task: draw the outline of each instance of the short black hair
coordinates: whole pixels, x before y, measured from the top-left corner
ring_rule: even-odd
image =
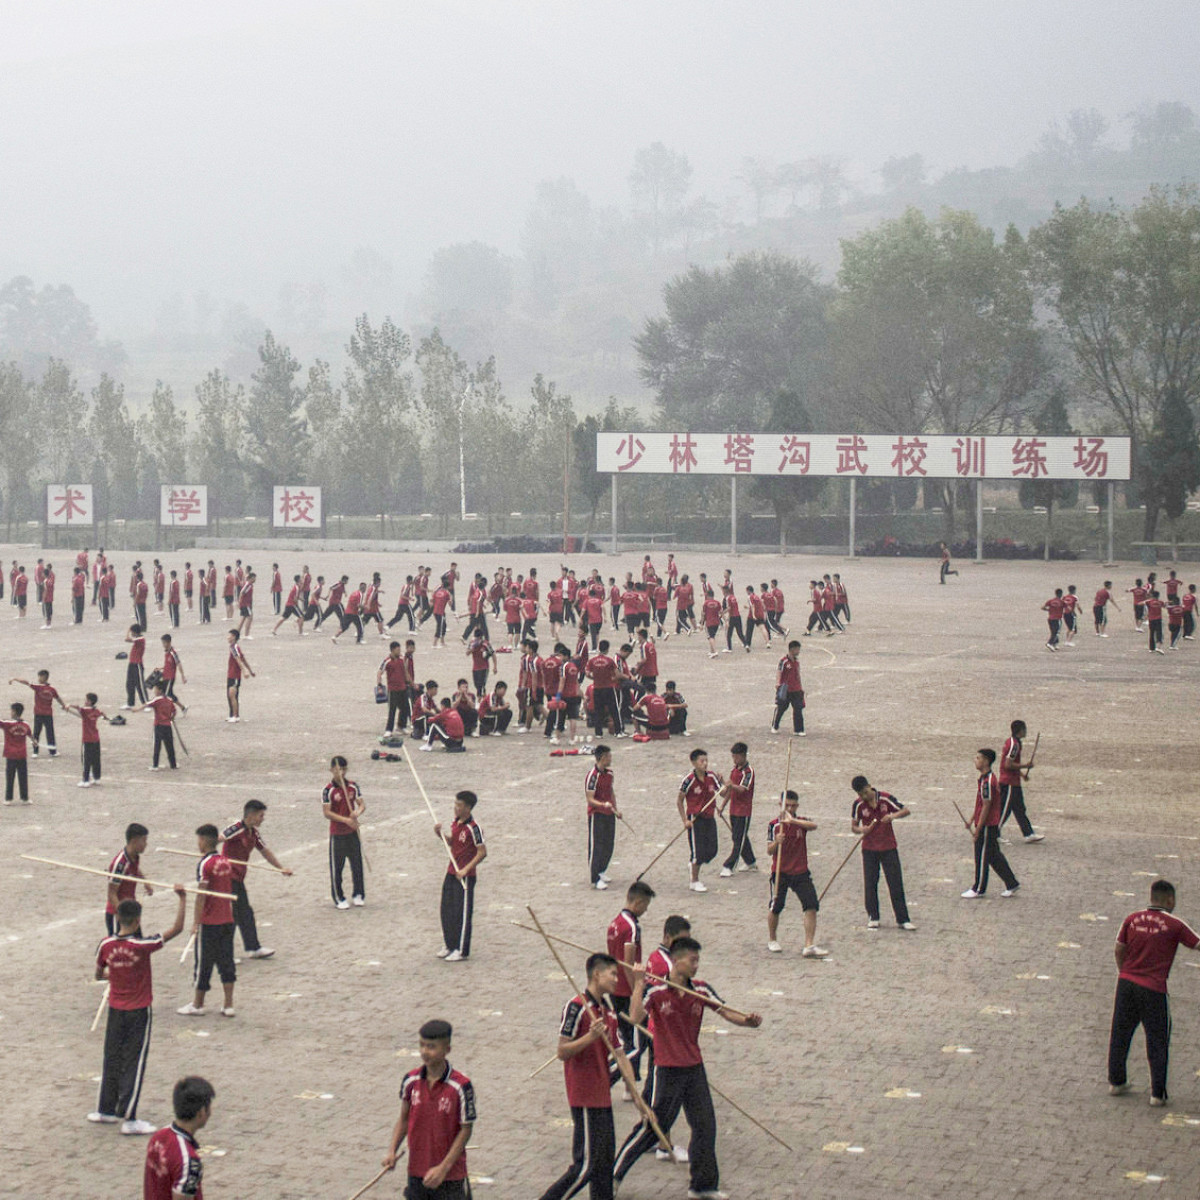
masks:
[[[478,801],[478,797],[473,791],[467,790],[463,790],[456,793],[455,799],[466,804],[471,810],[475,807]]]
[[[799,799],[798,793],[792,789],[786,789],[784,797],[785,801],[789,801],[793,800],[798,801]]]
[[[685,916],[677,914],[673,914],[664,921],[663,934],[663,940],[669,947],[676,938],[690,933],[691,929],[690,921]]]
[[[205,1079],[198,1076],[188,1076],[179,1080],[175,1085],[172,1098],[174,1114],[177,1120],[189,1121],[195,1118],[206,1107],[210,1106],[215,1096],[215,1088]]]
[[[1174,900],[1176,893],[1175,886],[1170,882],[1164,879],[1158,879],[1153,882],[1150,889],[1151,901],[1160,900]]]
[[[982,748],[977,752],[984,757],[989,766],[993,765],[997,756],[995,750],[990,748]]]
[[[598,644],[598,648],[601,653],[606,653],[610,647],[610,643],[606,640],[601,640]]]
[[[126,924],[134,924],[138,922],[142,913],[142,905],[136,900],[131,898],[120,901],[116,908],[116,915],[119,921]]]
[[[700,952],[701,948],[701,944],[695,939],[689,936],[682,936],[673,940],[669,948],[672,954],[679,952]]]
[[[452,1026],[450,1022],[440,1019],[431,1019],[423,1024],[419,1030],[419,1039],[426,1041],[449,1041],[452,1036]]]
[[[144,825],[136,822],[132,822],[126,827],[125,834],[125,842],[127,843],[138,837],[147,836],[149,831]]]
[[[734,743],[731,748],[731,753],[744,755],[748,754],[748,747],[746,743],[740,741]]]
[[[195,831],[196,835],[215,842],[219,836],[219,831],[217,827],[210,823],[200,825]]]
[[[703,756],[707,757],[707,750],[698,747],[691,752],[689,756],[691,762],[695,762],[699,756]]]
[[[245,804],[243,808],[243,816],[256,812],[266,811],[267,805],[259,799],[250,799]]]
[[[868,786],[869,782],[866,776],[859,774],[854,777],[851,781],[851,787],[856,793],[860,793],[864,788]]]
[[[643,897],[648,900],[653,899],[656,893],[650,885],[641,880],[635,880],[629,887],[626,894],[626,899],[632,899],[636,897]]]
[[[599,952],[590,955],[586,962],[586,973],[589,979],[597,968],[605,968],[618,965],[616,959],[607,953]]]
[[[1024,721],[1018,719],[1011,722],[1010,729],[1011,733],[1015,736],[1019,736],[1018,730],[1022,733],[1026,732],[1027,727]]]
[[[611,747],[604,744],[596,744],[593,751],[595,757],[597,758],[603,754],[611,754]]]

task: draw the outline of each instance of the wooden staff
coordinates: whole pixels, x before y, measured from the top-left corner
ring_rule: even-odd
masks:
[[[384,1167],[365,1185],[353,1194],[348,1200],[357,1200],[373,1187],[393,1168]],[[404,1154],[406,1147],[402,1146],[398,1152],[397,1159]]]
[[[406,744],[402,744],[401,749],[405,760],[411,772],[422,797],[435,824],[440,824],[437,815],[417,773]],[[441,840],[446,850],[452,868],[457,874],[458,866],[454,859],[449,839],[443,834]],[[465,878],[458,877],[464,891],[469,887]]]
[[[635,836],[637,836],[635,831],[629,823],[624,817],[623,815],[618,818],[629,830],[629,832]]]
[[[782,830],[782,820],[785,810],[787,792],[790,780],[790,769],[794,740],[789,740],[787,759],[785,770],[785,782],[780,798],[780,808],[778,830]],[[777,898],[782,874],[780,867],[782,860],[782,848],[776,853],[776,865],[773,876],[771,901],[773,905]]]
[[[1028,763],[1024,766],[1023,771],[1025,779],[1028,780],[1028,772],[1032,769],[1040,740],[1040,730],[1035,737],[1035,743]]]
[[[184,947],[180,957],[180,964],[184,963],[194,947],[196,936],[194,930],[190,936]]]
[[[635,877],[635,882],[640,881],[686,831],[685,825],[664,847],[651,861],[645,869]]]
[[[818,897],[818,905],[829,890],[838,875],[861,845],[866,835],[865,831],[857,840],[831,877]],[[870,828],[874,828],[873,824]]]
[[[585,1000],[591,1019],[600,1021],[601,1038],[609,1054],[616,1063],[623,1080],[644,1120],[654,1132],[661,1146],[675,1162],[673,1147],[660,1125],[655,1114],[641,1095],[631,1066],[619,1042],[615,1046],[610,1038],[603,1013],[593,1015],[591,1000],[586,991],[579,991],[561,956],[545,931],[531,906],[527,906],[527,911],[558,965],[566,977],[571,988]]]
[[[171,724],[172,728],[181,748],[186,756],[190,758],[190,752],[181,734],[176,721],[172,719]]]
[[[595,951],[567,939],[546,933],[540,927],[536,929],[514,920],[509,923],[530,932],[539,933],[550,941],[571,947],[589,956]],[[669,978],[655,975],[648,971],[644,971],[645,977],[656,983],[663,983],[679,991],[711,1003],[712,997],[696,991]],[[726,1004],[722,1003],[720,1007],[743,1018],[749,1015]]]
[[[179,849],[163,847],[156,847],[154,852],[163,852],[197,858],[203,857],[202,853]],[[246,861],[241,863],[242,866],[257,869],[262,869],[282,874],[282,870],[266,863],[261,864]],[[230,860],[237,862],[241,860]]]
[[[792,1147],[733,1100],[708,1079],[708,1084],[711,1090],[719,1096],[738,1112],[780,1145],[795,1153]]]
[[[134,877],[116,872],[77,865],[26,854],[19,855],[27,860],[102,876],[136,882],[173,891],[175,885],[156,880],[147,879],[140,876]],[[229,901],[233,894],[188,887],[185,887],[185,891],[192,894],[213,897]]]
[[[970,832],[971,828],[970,824],[961,810],[955,801],[952,798],[951,801],[959,816],[968,832]]]
[[[102,1015],[109,1002],[110,986],[106,985],[94,1018],[90,1028],[90,1032],[95,1032],[99,1024]]]
[[[559,1060],[557,1054],[555,1054],[532,1072],[530,1074],[528,1078],[532,1079],[543,1071],[552,1064]]]

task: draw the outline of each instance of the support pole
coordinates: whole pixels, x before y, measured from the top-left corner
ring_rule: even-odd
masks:
[[[737,476],[735,474],[731,476],[731,555],[737,556]]]
[[[852,474],[849,479],[849,536],[848,557],[853,559],[855,555],[856,531],[856,477]]]
[[[618,552],[618,475],[614,472],[611,476],[611,546],[610,553],[615,556]]]
[[[976,563],[984,562],[983,547],[983,495],[982,490],[983,480],[982,477],[976,479],[976,555],[975,559]]]
[[[1108,502],[1107,523],[1107,565],[1112,565],[1114,561],[1114,522],[1115,500],[1115,482],[1110,479],[1107,483],[1107,498]]]

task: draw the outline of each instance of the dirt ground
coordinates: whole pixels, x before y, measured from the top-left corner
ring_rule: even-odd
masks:
[[[849,850],[850,777],[861,771],[915,809],[897,830],[916,933],[885,927],[867,931],[858,861],[849,863],[823,904],[817,933],[830,958],[802,960],[798,907],[782,915],[780,956],[766,952],[766,874],[706,875],[708,894],[689,893],[683,841],[647,877],[659,892],[644,922],[648,950],[671,912],[687,913],[704,948],[701,974],[733,1005],[763,1013],[758,1032],[707,1019],[703,1042],[711,1081],[793,1147],[788,1153],[717,1098],[722,1187],[735,1197],[1122,1195],[1137,1187],[1180,1198],[1200,1191],[1200,956],[1182,953],[1176,965],[1171,1105],[1150,1110],[1141,1037],[1130,1056],[1134,1095],[1109,1099],[1104,1078],[1116,928],[1161,872],[1180,886],[1179,915],[1198,916],[1195,720],[1200,643],[1162,657],[1148,654],[1123,598],[1104,641],[1085,622],[1076,647],[1047,653],[1041,604],[1055,587],[1077,582],[1085,611],[1106,573],[1124,590],[1140,568],[1030,563],[958,564],[962,574],[939,587],[936,562],[681,556],[681,570],[717,578],[729,564],[739,585],[777,577],[789,598],[788,624],[801,626],[810,575],[839,569],[850,590],[853,624],[843,637],[803,639],[809,737],[794,742],[791,778],[820,829],[809,838],[818,888]],[[32,806],[5,807],[0,882],[9,901],[0,928],[0,1056],[8,1098],[0,1113],[6,1195],[115,1198],[138,1196],[146,1141],[87,1123],[101,1064],[102,1033],[87,1032],[101,992],[91,981],[93,951],[103,932],[103,880],[28,863],[22,852],[103,868],[131,819],[150,826],[149,876],[183,881],[189,863],[155,848],[193,848],[196,824],[229,822],[254,795],[270,804],[263,835],[296,875],[251,872],[250,891],[272,959],[240,965],[235,1019],[177,1017],[191,980],[177,941],[155,959],[156,1020],[140,1116],[165,1124],[173,1081],[185,1072],[207,1075],[218,1095],[203,1139],[208,1197],[347,1197],[377,1171],[421,1022],[438,1015],[455,1023],[453,1062],[475,1080],[480,1113],[468,1159],[477,1197],[534,1198],[567,1166],[571,1131],[559,1068],[528,1076],[554,1052],[560,1008],[571,992],[542,944],[510,923],[532,905],[550,930],[597,948],[630,880],[678,828],[673,799],[690,750],[702,746],[725,773],[732,741],[748,741],[760,784],[752,840],[760,856],[791,739],[768,734],[778,645],[709,659],[701,636],[660,643],[660,679],[674,677],[690,703],[692,739],[614,747],[617,794],[636,835],[619,830],[610,892],[588,889],[581,758],[551,758],[540,735],[470,741],[465,756],[414,755],[434,804],[446,820],[455,789],[474,788],[490,854],[479,879],[473,954],[464,964],[439,962],[438,898],[445,861],[406,766],[368,760],[384,721],[371,692],[384,644],[269,635],[269,600],[261,584],[240,725],[224,722],[225,623],[202,627],[187,613],[176,638],[188,678],[181,770],[150,774],[150,717],[103,730],[104,786],[77,790],[79,723],[58,716],[60,758],[31,764]],[[1045,842],[1005,847],[1023,888],[1015,899],[960,900],[971,880],[970,845],[950,801],[970,812],[975,748],[1001,745],[1015,716],[1042,736],[1028,804]],[[132,615],[124,602],[106,627],[90,607],[82,627],[13,621],[6,597],[0,612],[4,680],[45,668],[68,701],[94,689],[110,714],[123,699],[124,663],[114,659]],[[368,905],[343,913],[331,906],[320,795],[331,754],[344,753],[368,800]],[[400,578],[426,556],[306,555],[315,575],[382,571],[391,604]],[[685,1172],[647,1157],[628,1176],[621,1200],[684,1196]],[[470,665],[459,649],[432,652],[426,625],[417,658],[419,676],[451,685]],[[174,901],[160,894],[145,902],[148,933],[168,925]],[[637,566],[641,555],[594,559],[607,578]],[[558,561],[544,556],[509,564],[551,578]],[[633,1122],[631,1106],[616,1103],[618,1138]],[[150,664],[167,621],[152,617]],[[285,578],[300,567],[291,547],[281,551]],[[515,660],[500,655],[500,674],[515,686]],[[400,1173],[370,1195],[399,1196]],[[116,556],[123,590],[133,554]],[[494,558],[462,561],[491,575]],[[267,577],[267,555],[243,553]]]

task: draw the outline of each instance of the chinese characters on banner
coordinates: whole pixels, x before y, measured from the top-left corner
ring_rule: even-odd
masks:
[[[278,486],[273,487],[272,527],[278,529],[297,529],[320,530],[323,523],[321,487],[304,485]]]
[[[1122,437],[1073,436],[1069,437],[864,434],[835,434],[602,432],[597,435],[597,471],[617,474],[736,475],[892,478],[949,478],[1001,480],[1046,479],[1109,481],[1130,478],[1130,440]]]
[[[48,525],[57,526],[80,525],[92,526],[95,522],[92,485],[84,484],[52,484],[47,486],[46,495],[46,520]]]
[[[160,525],[166,527],[206,527],[208,523],[208,508],[207,485],[173,485],[163,484],[160,493]]]

